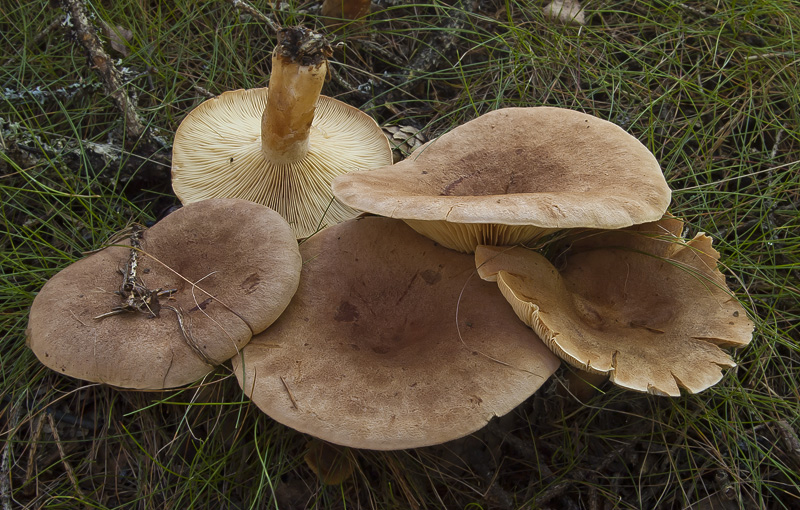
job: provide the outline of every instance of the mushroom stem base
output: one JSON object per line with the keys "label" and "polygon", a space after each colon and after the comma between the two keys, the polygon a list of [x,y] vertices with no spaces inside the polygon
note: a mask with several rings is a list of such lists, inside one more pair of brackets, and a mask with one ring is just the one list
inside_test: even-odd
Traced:
{"label": "mushroom stem base", "polygon": [[269,93],[266,107],[262,116],[261,127],[262,150],[269,160],[276,164],[290,164],[305,157],[309,149],[309,135],[318,99],[328,71],[324,40],[313,56],[301,50],[306,46],[317,47],[313,44],[320,36],[311,31],[301,31],[299,35],[283,37],[274,51],[272,59],[273,66],[269,84]]}

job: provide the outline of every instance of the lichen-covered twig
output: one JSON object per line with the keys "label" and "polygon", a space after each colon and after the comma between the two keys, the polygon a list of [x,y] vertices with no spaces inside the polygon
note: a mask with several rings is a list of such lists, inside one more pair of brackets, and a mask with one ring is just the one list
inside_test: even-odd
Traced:
{"label": "lichen-covered twig", "polygon": [[95,28],[89,20],[84,0],[62,0],[64,9],[69,17],[72,31],[76,40],[86,51],[90,67],[95,70],[103,81],[106,93],[113,101],[122,114],[127,134],[126,145],[130,147],[137,146],[153,152],[158,146],[139,116],[133,102],[125,90],[120,74],[109,55],[104,49]]}
{"label": "lichen-covered twig", "polygon": [[142,283],[138,273],[140,243],[142,235],[142,229],[139,225],[133,224],[130,236],[131,246],[129,258],[124,271],[120,271],[123,275],[123,281],[117,294],[123,298],[122,304],[113,308],[109,312],[93,317],[99,319],[127,312],[137,312],[145,314],[150,318],[155,318],[159,316],[161,305],[159,299],[165,296],[170,297],[177,289],[164,290],[160,288],[152,290]]}

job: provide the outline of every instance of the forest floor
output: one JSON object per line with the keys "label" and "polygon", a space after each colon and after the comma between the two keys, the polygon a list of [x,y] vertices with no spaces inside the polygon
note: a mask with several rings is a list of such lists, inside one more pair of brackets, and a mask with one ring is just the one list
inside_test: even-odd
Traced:
{"label": "forest floor", "polygon": [[[585,25],[565,24],[544,16],[542,2],[519,0],[375,1],[370,15],[360,23],[325,28],[318,3],[254,1],[251,13],[240,2],[180,0],[71,1],[0,4],[0,139],[0,271],[0,509],[25,508],[334,508],[787,509],[800,507],[800,95],[800,5],[792,0],[748,0],[743,2],[595,0],[585,3]],[[322,92],[361,109],[383,126],[401,126],[411,137],[401,152],[480,115],[502,107],[550,105],[582,111],[619,124],[654,153],[674,194],[669,212],[685,220],[687,235],[704,232],[713,238],[729,285],[756,324],[752,344],[734,354],[737,363],[713,389],[673,399],[638,393],[605,383],[582,401],[563,389],[571,370],[564,365],[535,395],[473,435],[440,446],[385,452],[349,449],[338,451],[355,469],[342,484],[323,484],[303,459],[313,440],[266,417],[242,395],[227,364],[197,385],[163,392],[122,391],[65,377],[43,367],[26,345],[27,310],[46,280],[133,222],[151,224],[179,204],[170,187],[171,142],[179,123],[196,105],[227,90],[267,86],[276,32],[261,16],[283,26],[302,25],[326,33],[334,44],[331,77]],[[84,6],[99,46],[87,44],[75,10]],[[101,71],[106,64],[115,68],[116,89]]]}

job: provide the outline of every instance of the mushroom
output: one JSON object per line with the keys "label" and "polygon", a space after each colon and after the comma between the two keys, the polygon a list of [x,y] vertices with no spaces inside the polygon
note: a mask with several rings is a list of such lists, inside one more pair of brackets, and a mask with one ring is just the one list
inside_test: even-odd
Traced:
{"label": "mushroom", "polygon": [[559,229],[580,227],[599,228],[619,228],[659,219],[669,204],[671,192],[653,155],[640,142],[616,125],[593,116],[561,108],[533,107],[499,109],[466,123],[418,149],[402,163],[365,172],[354,172],[336,178],[333,183],[333,194],[345,204],[363,211],[403,220],[419,232],[452,249],[471,253],[478,244],[508,245],[527,242]]}
{"label": "mushroom", "polygon": [[573,398],[581,402],[587,402],[599,392],[599,387],[609,380],[607,374],[599,373],[590,373],[570,366],[568,370],[562,375],[562,384],[556,387],[556,394],[562,397],[568,397]]}
{"label": "mushroom", "polygon": [[304,459],[309,468],[315,473],[323,484],[330,485],[339,485],[343,483],[351,477],[356,467],[356,462],[350,449],[316,439],[313,439],[308,442]]}
{"label": "mushroom", "polygon": [[342,19],[347,20],[357,20],[369,14],[371,9],[371,0],[324,0],[321,9],[321,14],[325,19],[322,21],[328,26],[336,26],[340,24]]}
{"label": "mushroom", "polygon": [[327,228],[304,242],[300,249],[304,260],[300,286],[285,314],[269,329],[255,337],[233,361],[234,370],[245,393],[269,416],[292,428],[338,445],[379,450],[401,449],[436,444],[466,435],[485,425],[491,418],[507,413],[536,391],[561,363],[518,319],[494,286],[475,277],[473,258],[444,248],[418,234],[398,220],[366,216]]}
{"label": "mushroom", "polygon": [[306,29],[295,27],[281,30],[273,56],[273,66],[269,88],[230,91],[203,103],[188,114],[176,132],[173,150],[172,183],[175,194],[185,204],[213,197],[236,197],[266,205],[275,210],[288,221],[298,238],[306,237],[322,227],[354,217],[357,213],[333,199],[329,184],[334,177],[354,169],[364,169],[391,164],[392,155],[388,140],[374,120],[354,107],[320,94],[328,70],[327,57],[331,48],[320,35]]}
{"label": "mushroom", "polygon": [[563,269],[559,270],[540,254],[520,247],[479,246],[475,254],[479,274],[485,280],[496,281],[518,316],[560,357],[577,368],[592,373],[608,374],[612,382],[626,388],[660,395],[679,396],[681,388],[695,394],[717,383],[722,377],[721,369],[736,366],[724,348],[741,348],[750,342],[754,326],[741,305],[728,289],[723,275],[717,268],[719,254],[712,246],[711,238],[702,233],[687,241],[680,238],[682,222],[671,217],[660,221],[613,231],[602,231],[585,234],[573,241],[561,260]]}
{"label": "mushroom", "polygon": [[[29,347],[46,366],[71,377],[127,388],[157,389],[181,386],[197,380],[237,353],[255,333],[263,331],[282,313],[298,286],[301,261],[296,240],[286,222],[278,214],[264,206],[238,199],[212,199],[184,206],[129,240],[106,248],[68,266],[51,278],[37,295],[31,307],[27,335]],[[140,310],[122,307],[131,289],[123,286],[129,280],[151,292]],[[122,297],[114,292],[121,288]]]}

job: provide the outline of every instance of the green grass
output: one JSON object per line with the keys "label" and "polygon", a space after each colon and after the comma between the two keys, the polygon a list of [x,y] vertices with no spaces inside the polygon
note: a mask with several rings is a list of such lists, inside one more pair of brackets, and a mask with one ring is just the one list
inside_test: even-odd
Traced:
{"label": "green grass", "polygon": [[[46,3],[0,6],[0,46],[13,50],[0,55],[0,191],[2,216],[0,302],[0,394],[0,505],[4,508],[533,508],[537,502],[565,508],[746,508],[796,508],[800,503],[800,456],[796,444],[800,420],[800,105],[800,9],[796,2],[756,0],[718,3],[602,0],[586,3],[588,24],[580,29],[543,19],[540,2],[484,1],[454,31],[453,47],[411,85],[399,89],[395,80],[435,38],[461,3],[380,4],[361,28],[333,35],[346,46],[335,51],[333,68],[339,79],[326,84],[325,93],[362,108],[382,123],[413,125],[432,137],[487,111],[506,106],[554,105],[583,111],[617,123],[641,140],[657,157],[674,192],[672,212],[688,221],[688,234],[704,231],[714,238],[731,287],[757,322],[753,344],[735,354],[739,366],[709,391],[672,400],[607,387],[585,405],[557,393],[561,373],[515,411],[472,437],[443,446],[387,453],[354,450],[358,470],[343,486],[322,486],[303,461],[307,438],[272,421],[244,400],[226,367],[191,388],[159,393],[125,392],[69,379],[43,368],[24,344],[28,307],[47,279],[133,221],[153,221],[176,202],[169,189],[168,168],[123,152],[122,158],[101,158],[91,144],[122,144],[121,117],[66,28],[50,25],[62,12]],[[168,142],[184,115],[206,98],[205,93],[267,85],[274,35],[255,19],[237,12],[229,2],[92,2],[94,17],[133,31],[126,56],[114,55],[145,122]],[[279,23],[322,27],[313,14],[317,4],[289,2],[273,16]],[[344,84],[373,91],[366,96]]]}

